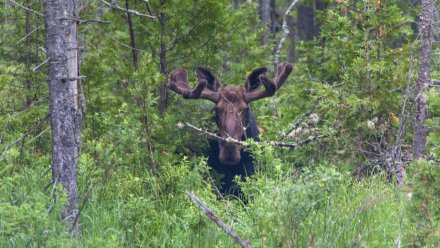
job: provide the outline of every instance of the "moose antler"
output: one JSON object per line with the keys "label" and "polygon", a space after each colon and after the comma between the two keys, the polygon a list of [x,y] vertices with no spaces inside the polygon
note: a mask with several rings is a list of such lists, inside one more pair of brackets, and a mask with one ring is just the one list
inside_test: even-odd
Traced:
{"label": "moose antler", "polygon": [[205,99],[210,100],[214,102],[217,102],[219,98],[219,93],[214,91],[208,90],[204,90],[207,84],[207,80],[204,79],[200,80],[198,84],[195,89],[191,88],[188,83],[188,75],[186,70],[176,69],[171,72],[170,74],[168,86],[169,88],[178,94],[182,95],[186,99]]}
{"label": "moose antler", "polygon": [[245,93],[244,97],[245,101],[249,103],[250,102],[274,95],[276,91],[277,90],[281,87],[286,80],[289,75],[292,71],[293,68],[291,64],[287,63],[282,63],[278,65],[277,70],[277,75],[275,81],[275,82],[268,78],[265,73],[261,74],[259,77],[260,80],[263,84],[265,89],[264,91],[250,92]]}

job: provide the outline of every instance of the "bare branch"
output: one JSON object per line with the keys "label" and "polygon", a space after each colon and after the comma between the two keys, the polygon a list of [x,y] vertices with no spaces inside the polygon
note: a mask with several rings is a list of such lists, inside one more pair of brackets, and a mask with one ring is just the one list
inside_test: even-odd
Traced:
{"label": "bare branch", "polygon": [[43,25],[41,25],[39,26],[28,33],[22,38],[18,41],[15,43],[18,44],[24,40],[29,36],[39,29],[43,27]]}
{"label": "bare branch", "polygon": [[147,53],[147,51],[145,50],[140,49],[136,48],[135,48],[120,41],[114,38],[113,37],[113,36],[108,34],[108,33],[101,29],[97,27],[97,29],[101,31],[106,36],[112,40],[116,43],[124,47],[128,48],[132,50],[135,50],[140,52]]}
{"label": "bare branch", "polygon": [[298,143],[291,143],[275,141],[268,141],[267,143],[271,145],[272,146],[278,146],[283,147],[296,148],[303,145],[307,144],[315,140],[323,138],[328,137],[328,135],[317,135],[315,136],[310,136],[306,139]]}
{"label": "bare branch", "polygon": [[50,59],[50,57],[48,58],[40,64],[35,67],[32,71],[35,72],[36,71],[42,66],[47,63]]}
{"label": "bare branch", "polygon": [[231,143],[243,146],[244,147],[249,146],[249,144],[243,141],[240,141],[229,137],[225,139],[215,134],[208,131],[202,129],[191,124],[187,122],[183,123],[185,124],[181,123],[177,124],[177,127],[180,128],[186,126],[203,134],[215,139],[215,140],[224,141],[228,143]]}
{"label": "bare branch", "polygon": [[[226,138],[223,138],[215,134],[208,131],[204,130],[189,123],[185,122],[186,123],[178,123],[176,127],[181,128],[185,126],[197,131],[212,138],[216,140],[223,141],[228,143],[232,143],[244,147],[248,147],[251,145],[250,144],[244,141],[237,140],[230,137]],[[275,141],[255,142],[258,144],[268,144],[272,146],[285,147],[294,148],[292,149],[298,148],[298,147],[309,143],[315,140],[327,137],[327,135],[317,135],[315,136],[311,136],[308,138],[298,143],[291,143]]]}
{"label": "bare branch", "polygon": [[12,0],[7,0],[10,2],[23,9],[30,12],[42,17],[44,16],[43,14],[31,9],[20,4]]}
{"label": "bare branch", "polygon": [[234,239],[234,241],[240,245],[245,248],[250,248],[252,247],[249,241],[247,241],[240,237],[217,216],[215,215],[213,211],[204,204],[194,193],[190,191],[186,191],[186,193],[190,198],[193,201],[198,204],[207,217],[208,217],[213,221],[221,228],[230,236]]}
{"label": "bare branch", "polygon": [[6,146],[3,152],[1,158],[0,156],[0,160],[1,162],[6,154],[10,147],[17,143],[21,141],[29,135],[34,132],[48,119],[49,115],[48,113],[34,128],[24,134],[19,138]]}
{"label": "bare branch", "polygon": [[97,19],[88,19],[84,20],[76,18],[68,17],[64,17],[60,19],[62,20],[66,20],[75,21],[79,24],[81,25],[82,24],[88,24],[89,22],[93,22],[103,24],[109,24],[113,23],[109,21],[105,21]]}
{"label": "bare branch", "polygon": [[312,105],[306,113],[302,116],[299,119],[295,124],[293,124],[289,131],[288,131],[286,136],[281,139],[284,139],[289,136],[290,133],[295,130],[303,123],[305,119],[311,115],[315,110],[317,106],[320,102],[322,99],[322,97],[318,97],[313,103]]}
{"label": "bare branch", "polygon": [[100,0],[102,3],[111,8],[112,8],[125,12],[135,15],[145,17],[151,18],[151,19],[155,20],[156,17],[151,15],[145,14],[143,14],[137,11],[129,9],[122,8],[116,5],[112,4],[109,3],[103,0]]}

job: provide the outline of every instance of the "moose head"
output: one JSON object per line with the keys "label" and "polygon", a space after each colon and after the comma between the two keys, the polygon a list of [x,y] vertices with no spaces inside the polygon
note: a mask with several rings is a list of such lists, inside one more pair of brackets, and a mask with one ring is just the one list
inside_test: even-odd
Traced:
{"label": "moose head", "polygon": [[[283,85],[292,70],[292,65],[287,63],[280,63],[277,68],[277,75],[274,81],[266,77],[267,69],[263,67],[253,70],[248,76],[244,87],[228,86],[221,86],[217,79],[210,69],[202,67],[195,68],[198,80],[198,84],[194,89],[188,85],[188,74],[186,70],[178,69],[172,71],[169,78],[169,88],[186,99],[206,99],[215,103],[216,119],[219,130],[219,136],[225,139],[229,137],[238,140],[246,140],[246,129],[250,124],[248,120],[251,113],[249,109],[249,103],[263,98],[273,96],[278,89]],[[219,142],[219,159],[222,164],[230,165],[234,165],[239,163],[241,159],[240,146],[236,144],[230,143],[223,140]],[[258,90],[262,83],[265,90]]]}

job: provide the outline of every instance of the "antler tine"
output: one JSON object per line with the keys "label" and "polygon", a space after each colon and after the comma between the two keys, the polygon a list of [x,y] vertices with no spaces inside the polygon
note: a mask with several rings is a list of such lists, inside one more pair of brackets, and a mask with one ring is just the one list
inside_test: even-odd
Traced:
{"label": "antler tine", "polygon": [[176,69],[171,72],[170,74],[168,86],[169,88],[178,94],[182,95],[186,99],[207,99],[216,102],[219,96],[214,92],[208,92],[204,91],[207,84],[207,80],[200,80],[198,84],[195,89],[191,88],[188,83],[188,75],[186,70]]}
{"label": "antler tine", "polygon": [[281,87],[287,79],[293,69],[292,65],[288,63],[282,63],[278,65],[277,70],[277,76],[275,82],[276,86],[277,84],[277,89]]}
{"label": "antler tine", "polygon": [[261,99],[266,97],[273,96],[278,89],[282,86],[292,71],[293,68],[291,64],[287,63],[282,63],[278,65],[277,70],[277,75],[275,81],[275,82],[268,78],[265,73],[260,75],[259,78],[260,80],[263,84],[265,89],[264,91],[254,92],[250,92],[246,94],[245,95],[245,102],[249,102]]}

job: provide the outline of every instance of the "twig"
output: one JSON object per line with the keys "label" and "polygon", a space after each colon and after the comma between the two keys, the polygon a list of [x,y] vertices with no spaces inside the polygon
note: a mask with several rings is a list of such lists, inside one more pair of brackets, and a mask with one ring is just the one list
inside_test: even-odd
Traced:
{"label": "twig", "polygon": [[283,147],[296,148],[303,145],[307,144],[313,141],[318,139],[327,137],[329,135],[318,135],[314,136],[310,136],[306,139],[298,143],[290,143],[275,141],[268,141],[267,143],[272,146],[278,146]]}
{"label": "twig", "polygon": [[44,16],[43,14],[31,9],[24,6],[12,0],[7,0],[10,2],[23,9],[30,12],[42,17]]}
{"label": "twig", "polygon": [[240,141],[229,137],[227,138],[223,138],[215,134],[208,131],[202,129],[191,124],[187,122],[186,121],[183,125],[182,123],[177,124],[178,129],[179,128],[183,128],[181,127],[186,126],[208,136],[209,136],[217,140],[224,141],[228,143],[231,143],[243,146],[245,147],[250,145],[249,144],[243,141]]}
{"label": "twig", "polygon": [[43,27],[43,25],[41,25],[39,26],[28,33],[22,38],[18,41],[15,43],[18,44],[24,40],[29,36],[39,29]]}
{"label": "twig", "polygon": [[62,17],[61,20],[67,20],[74,21],[81,25],[82,24],[88,24],[89,22],[93,22],[103,24],[109,24],[113,23],[109,21],[105,21],[97,19],[88,19],[84,20],[76,18],[68,17]]}
{"label": "twig", "polygon": [[114,38],[103,30],[99,28],[96,28],[99,30],[105,34],[103,35],[105,35],[112,40],[124,47],[128,48],[132,50],[135,50],[140,52],[147,53],[147,51],[145,50],[140,49],[136,48],[135,48],[120,41]]}
{"label": "twig", "polygon": [[49,115],[48,113],[34,128],[24,134],[19,138],[6,146],[3,152],[1,158],[0,156],[0,161],[2,161],[7,152],[10,147],[19,142],[29,135],[34,132],[48,119]]}
{"label": "twig", "polygon": [[313,104],[306,113],[302,116],[300,118],[295,124],[293,124],[289,131],[288,131],[286,136],[281,139],[283,139],[289,136],[290,133],[295,130],[303,123],[305,119],[311,115],[315,110],[317,106],[323,98],[322,97],[318,97],[313,103]]}
{"label": "twig", "polygon": [[50,57],[48,58],[40,64],[35,67],[32,71],[34,72],[40,68],[42,66],[47,63],[50,59]]}
{"label": "twig", "polygon": [[30,143],[37,139],[38,138],[42,135],[51,128],[49,127],[51,126],[48,127],[33,138],[28,141],[28,143]]}
{"label": "twig", "polygon": [[116,5],[112,4],[109,3],[103,0],[100,0],[101,2],[111,8],[112,8],[125,12],[127,12],[134,15],[145,17],[151,18],[151,19],[155,20],[156,17],[151,15],[143,14],[137,11],[129,9],[122,8]]}
{"label": "twig", "polygon": [[233,231],[232,228],[228,227],[219,217],[215,215],[213,211],[204,204],[194,193],[190,191],[186,191],[186,193],[190,198],[193,201],[198,204],[207,217],[208,217],[213,221],[221,228],[230,236],[234,239],[234,241],[240,245],[245,248],[250,248],[252,247],[249,241],[244,240]]}

